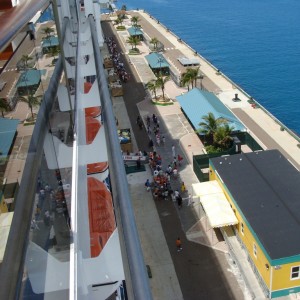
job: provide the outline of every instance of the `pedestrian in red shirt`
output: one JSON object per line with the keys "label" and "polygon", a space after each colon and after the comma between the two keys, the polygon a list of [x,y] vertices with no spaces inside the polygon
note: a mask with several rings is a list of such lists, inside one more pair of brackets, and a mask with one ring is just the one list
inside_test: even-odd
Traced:
{"label": "pedestrian in red shirt", "polygon": [[182,249],[182,244],[179,236],[176,241],[177,252],[180,252]]}

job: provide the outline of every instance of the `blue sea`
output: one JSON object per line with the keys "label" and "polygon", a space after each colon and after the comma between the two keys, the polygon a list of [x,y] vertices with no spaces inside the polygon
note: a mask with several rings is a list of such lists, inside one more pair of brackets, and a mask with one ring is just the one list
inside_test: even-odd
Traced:
{"label": "blue sea", "polygon": [[208,60],[243,89],[290,129],[300,134],[300,0],[294,0],[204,0],[128,0],[126,1],[118,1],[117,6],[126,5],[128,10],[133,9],[144,9],[152,15]]}

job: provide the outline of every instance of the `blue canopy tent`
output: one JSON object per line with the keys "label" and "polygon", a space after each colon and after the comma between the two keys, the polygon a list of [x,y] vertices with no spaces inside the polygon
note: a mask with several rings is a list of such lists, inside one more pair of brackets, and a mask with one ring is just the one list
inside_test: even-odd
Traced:
{"label": "blue canopy tent", "polygon": [[16,119],[12,119],[0,118],[0,164],[2,164],[6,162],[7,158],[10,153],[13,146],[14,141],[17,134],[17,128],[20,121],[20,120]]}
{"label": "blue canopy tent", "polygon": [[144,38],[143,33],[139,27],[138,27],[135,26],[131,27],[127,29],[130,36],[137,37],[140,41],[144,40]]}
{"label": "blue canopy tent", "polygon": [[16,85],[19,95],[22,95],[32,93],[36,91],[41,81],[41,76],[47,71],[43,70],[30,69],[22,73]]}
{"label": "blue canopy tent", "polygon": [[49,52],[51,48],[56,47],[60,46],[59,45],[59,41],[57,36],[50,36],[50,37],[43,40],[42,45],[42,50],[44,54]]}
{"label": "blue canopy tent", "polygon": [[170,73],[170,69],[169,71],[170,66],[168,62],[166,60],[163,55],[159,53],[154,52],[146,56],[145,57],[150,67],[155,74],[160,73],[161,73],[164,75],[169,75]]}

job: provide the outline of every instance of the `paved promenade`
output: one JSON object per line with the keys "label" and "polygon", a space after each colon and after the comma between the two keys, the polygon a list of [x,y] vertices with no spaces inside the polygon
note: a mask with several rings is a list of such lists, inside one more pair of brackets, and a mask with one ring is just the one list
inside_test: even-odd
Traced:
{"label": "paved promenade", "polygon": [[[128,179],[135,209],[136,219],[146,263],[150,265],[153,270],[154,277],[150,281],[154,299],[212,299],[265,299],[263,294],[247,260],[245,253],[241,250],[236,238],[230,237],[230,256],[228,246],[219,234],[207,226],[207,221],[203,215],[200,220],[195,212],[199,210],[199,204],[195,203],[189,207],[186,200],[182,209],[178,208],[176,203],[169,201],[155,201],[155,206],[160,221],[159,225],[155,215],[152,197],[145,190],[143,183],[145,178],[151,178],[151,174],[148,169],[146,175],[129,175]],[[177,189],[183,180],[190,193],[192,183],[199,182],[192,170],[192,156],[201,153],[203,146],[183,114],[176,100],[172,106],[156,106],[151,103],[144,87],[147,82],[154,78],[153,74],[144,58],[149,52],[148,48],[143,42],[139,47],[142,55],[130,56],[126,55],[131,47],[126,43],[128,32],[116,32],[110,22],[102,22],[105,36],[118,36],[118,49],[122,54],[121,58],[132,75],[131,80],[124,85],[124,97],[113,98],[114,107],[120,124],[127,118],[126,125],[134,134],[134,142],[135,150],[147,150],[149,138],[144,130],[140,130],[135,124],[137,115],[141,116],[144,121],[146,116],[154,113],[159,117],[161,133],[166,136],[166,143],[156,149],[162,157],[164,168],[171,162],[172,156],[171,146],[175,144],[176,152],[184,156],[185,160],[180,169],[180,175],[178,179],[172,179],[172,187]],[[285,131],[280,131],[280,125],[276,122],[261,109],[254,109],[248,102],[249,96],[239,89],[223,75],[218,75],[215,68],[200,56],[196,56],[201,60],[201,72],[205,74],[202,84],[205,89],[214,92],[241,120],[264,149],[279,149],[295,166],[300,167],[298,142]],[[165,44],[165,55],[171,62],[171,66],[180,71],[178,56],[196,57],[194,51],[182,43],[155,20],[142,12],[131,12],[131,15],[138,15],[145,35],[150,38],[155,37]],[[172,99],[188,90],[184,88],[179,88],[170,80],[166,85],[165,93]],[[179,234],[184,244],[184,250],[178,254],[175,249],[174,242]],[[237,102],[231,101],[237,92],[241,101]],[[176,290],[176,298],[173,292],[178,281],[181,292]],[[172,268],[167,251],[171,256],[174,268]],[[164,233],[165,241],[161,237],[161,227]],[[239,269],[247,270],[243,275]],[[121,114],[124,108],[128,114]],[[293,299],[292,295],[283,299]],[[168,248],[163,245],[166,241]],[[164,256],[163,262],[159,259]]]}
{"label": "paved promenade", "polygon": [[[136,219],[145,259],[145,263],[150,265],[153,276],[150,282],[154,299],[244,299],[244,296],[249,294],[241,277],[238,270],[233,271],[234,265],[228,254],[228,249],[221,237],[212,230],[207,230],[203,226],[208,223],[204,220],[200,223],[192,205],[187,207],[188,201],[184,200],[183,208],[179,209],[176,203],[169,201],[153,201],[152,195],[146,191],[144,185],[145,179],[152,177],[149,171],[141,176],[141,173],[128,175],[128,179],[135,209]],[[136,72],[138,66],[129,64],[126,56],[122,55],[121,59],[125,62],[125,68],[133,73],[130,81],[123,85],[124,91],[124,97],[113,97],[113,106],[121,128],[131,128],[133,133],[135,150],[139,149],[148,151],[149,138],[145,130],[140,130],[136,124],[136,118],[139,114],[143,119],[146,115],[155,113],[159,117],[161,133],[166,137],[165,145],[157,148],[158,153],[162,156],[164,169],[172,160],[172,145],[175,144],[176,152],[184,156],[184,161],[180,169],[179,178],[171,180],[173,189],[179,188],[180,183],[184,181],[187,188],[191,192],[191,184],[198,181],[193,171],[190,163],[192,152],[184,151],[183,144],[190,150],[201,152],[202,146],[180,109],[178,103],[166,107],[152,105],[147,96],[144,85],[140,80],[140,73]],[[112,36],[113,32],[109,22],[104,22],[102,26],[106,36]],[[179,235],[182,241],[184,249],[179,254],[176,250],[175,241]],[[126,52],[121,38],[117,40],[119,51]],[[169,87],[170,91],[175,88],[170,82]],[[165,235],[162,240],[162,231]]]}

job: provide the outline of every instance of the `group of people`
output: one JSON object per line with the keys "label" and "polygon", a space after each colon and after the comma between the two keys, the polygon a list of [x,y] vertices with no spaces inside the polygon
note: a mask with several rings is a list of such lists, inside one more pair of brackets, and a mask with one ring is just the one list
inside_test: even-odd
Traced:
{"label": "group of people", "polygon": [[125,68],[123,63],[120,58],[120,54],[117,49],[117,45],[115,41],[112,37],[105,37],[105,42],[107,43],[108,49],[111,55],[110,58],[112,59],[115,71],[119,77],[120,80],[125,83],[130,79],[130,77]]}

